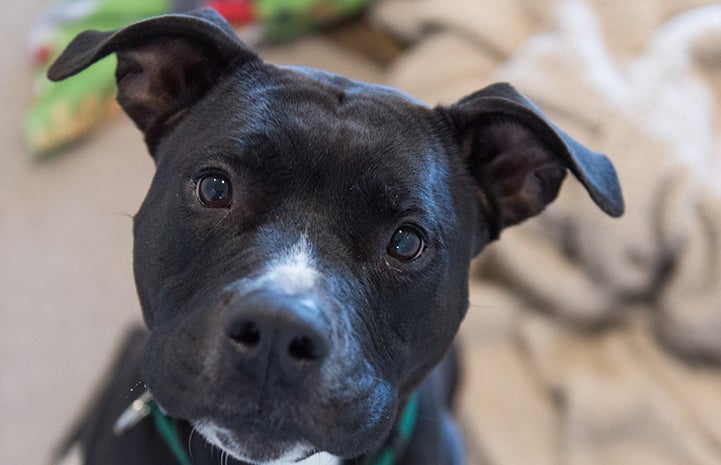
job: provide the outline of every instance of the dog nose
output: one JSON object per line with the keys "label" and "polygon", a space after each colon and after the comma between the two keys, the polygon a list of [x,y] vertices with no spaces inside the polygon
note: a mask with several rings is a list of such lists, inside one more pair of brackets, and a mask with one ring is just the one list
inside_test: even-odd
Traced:
{"label": "dog nose", "polygon": [[270,292],[256,292],[238,299],[233,305],[231,320],[226,329],[226,334],[231,343],[236,359],[239,359],[244,369],[257,376],[268,376],[288,382],[297,381],[320,366],[328,353],[327,331],[312,301],[294,296],[281,295]]}

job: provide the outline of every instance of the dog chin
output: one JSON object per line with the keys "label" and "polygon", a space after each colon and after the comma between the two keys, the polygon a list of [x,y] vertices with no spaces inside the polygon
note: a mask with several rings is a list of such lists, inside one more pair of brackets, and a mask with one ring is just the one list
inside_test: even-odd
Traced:
{"label": "dog chin", "polygon": [[219,426],[210,421],[202,421],[194,424],[195,430],[205,438],[207,442],[239,461],[255,465],[284,465],[298,463],[312,455],[317,451],[310,444],[300,443],[288,446],[283,446],[275,453],[265,453],[261,456],[248,450],[248,447],[238,442],[232,432],[225,428]]}

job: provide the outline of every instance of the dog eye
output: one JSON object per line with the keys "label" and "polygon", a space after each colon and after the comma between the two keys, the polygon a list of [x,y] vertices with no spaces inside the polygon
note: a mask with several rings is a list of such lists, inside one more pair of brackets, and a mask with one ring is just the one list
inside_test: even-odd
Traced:
{"label": "dog eye", "polygon": [[205,176],[200,179],[197,185],[197,195],[201,202],[206,206],[212,208],[222,208],[226,207],[230,204],[232,191],[230,182],[225,176],[217,174],[211,174]]}
{"label": "dog eye", "polygon": [[425,242],[419,232],[415,228],[405,225],[398,228],[393,235],[386,249],[389,255],[403,262],[409,262],[418,258],[424,251],[426,247]]}

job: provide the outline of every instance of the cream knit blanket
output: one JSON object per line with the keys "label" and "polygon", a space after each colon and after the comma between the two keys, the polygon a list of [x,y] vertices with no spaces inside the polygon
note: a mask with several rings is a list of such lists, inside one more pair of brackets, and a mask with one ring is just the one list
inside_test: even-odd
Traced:
{"label": "cream knit blanket", "polygon": [[558,200],[539,217],[503,233],[501,240],[484,251],[472,287],[472,306],[464,330],[468,371],[462,414],[470,427],[469,450],[474,462],[495,465],[608,465],[721,464],[721,3],[698,0],[384,0],[376,6],[372,15],[376,23],[411,42],[413,47],[391,69],[389,82],[430,103],[449,103],[494,81],[509,81],[542,107],[550,119],[589,147],[609,155],[619,171],[627,207],[622,220],[608,219],[597,209],[577,182],[569,177]]}

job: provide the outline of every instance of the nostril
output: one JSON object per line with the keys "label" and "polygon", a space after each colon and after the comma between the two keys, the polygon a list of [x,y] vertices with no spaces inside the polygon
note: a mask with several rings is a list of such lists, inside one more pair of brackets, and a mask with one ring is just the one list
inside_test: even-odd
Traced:
{"label": "nostril", "polygon": [[261,335],[260,331],[256,323],[249,321],[242,323],[228,333],[229,337],[242,348],[251,349],[259,344]]}
{"label": "nostril", "polygon": [[288,353],[291,358],[299,362],[313,362],[323,357],[315,343],[309,338],[304,336],[300,336],[293,339],[288,347]]}

